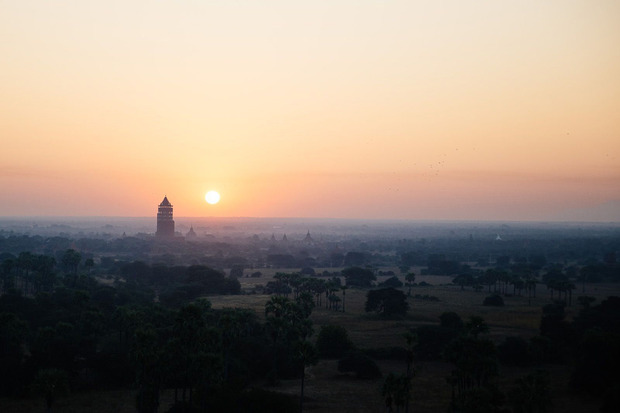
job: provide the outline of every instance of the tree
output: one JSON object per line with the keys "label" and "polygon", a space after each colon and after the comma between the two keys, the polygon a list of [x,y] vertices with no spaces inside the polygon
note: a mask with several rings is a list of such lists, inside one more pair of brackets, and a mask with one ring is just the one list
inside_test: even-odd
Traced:
{"label": "tree", "polygon": [[347,252],[344,258],[344,265],[347,266],[355,266],[364,265],[366,262],[366,254],[363,252],[362,252],[351,251]]}
{"label": "tree", "polygon": [[228,379],[232,363],[231,359],[240,342],[246,337],[250,335],[257,325],[256,315],[253,311],[245,309],[224,309],[218,312],[219,316],[217,326],[221,332],[222,342],[222,349],[224,356],[224,380]]}
{"label": "tree", "polygon": [[407,406],[410,396],[410,386],[411,378],[404,374],[397,375],[393,373],[389,373],[385,379],[382,388],[382,395],[384,399],[386,407],[389,413],[393,411],[393,406],[396,406],[397,411],[400,411],[400,407]]}
{"label": "tree", "polygon": [[364,268],[358,267],[350,267],[342,270],[342,275],[345,277],[347,286],[354,286],[358,287],[367,288],[372,286],[372,282],[376,280],[376,277],[372,270]]}
{"label": "tree", "polygon": [[342,358],[338,362],[338,370],[341,372],[354,372],[357,378],[364,379],[373,379],[381,377],[381,371],[377,365],[370,357],[359,351],[354,350],[349,352]]}
{"label": "tree", "polygon": [[63,255],[61,261],[66,271],[70,273],[75,276],[77,275],[77,271],[79,264],[81,261],[81,254],[73,249],[67,249]]}
{"label": "tree", "polygon": [[528,305],[531,305],[531,301],[532,297],[536,298],[536,287],[537,283],[536,279],[532,276],[528,276],[524,281],[524,286],[528,295]]}
{"label": "tree", "polygon": [[514,413],[546,413],[551,411],[552,405],[549,374],[545,371],[538,370],[516,380],[516,386],[512,391],[510,395],[510,400],[513,406]]}
{"label": "tree", "polygon": [[418,343],[418,339],[417,335],[411,332],[408,332],[403,335],[406,341],[406,355],[407,353],[406,362],[406,379],[404,384],[405,386],[405,412],[408,413],[409,411],[409,401],[411,397],[411,383],[413,378],[415,374],[415,371],[413,363],[414,359],[414,350]]}
{"label": "tree", "polygon": [[46,406],[46,412],[51,413],[56,396],[67,394],[69,391],[69,381],[67,373],[65,371],[53,368],[40,370],[38,371],[32,386],[34,391],[40,394],[45,398]]}
{"label": "tree", "polygon": [[402,291],[391,288],[386,288],[382,289],[372,290],[367,293],[367,300],[365,306],[365,312],[376,312],[382,316],[386,317],[399,316],[404,316],[408,309],[407,297]]}
{"label": "tree", "polygon": [[323,325],[320,330],[317,338],[316,345],[318,351],[321,357],[328,358],[341,358],[345,353],[353,348],[353,344],[348,337],[347,331],[344,327],[337,325]]}
{"label": "tree", "polygon": [[193,303],[181,308],[177,313],[173,328],[173,338],[167,342],[167,350],[163,353],[168,367],[166,376],[175,379],[175,386],[182,389],[182,401],[192,403],[194,391],[201,387],[207,386],[219,381],[222,371],[220,355],[220,333],[214,328],[207,325],[205,320],[208,307]]}
{"label": "tree", "polygon": [[452,404],[454,410],[470,412],[479,411],[496,411],[503,402],[503,397],[491,381],[498,373],[498,365],[495,345],[490,339],[478,337],[480,334],[488,332],[488,326],[481,317],[471,317],[465,328],[465,333],[450,343],[444,352],[444,357],[455,366],[448,380],[452,387]]}
{"label": "tree", "polygon": [[531,359],[531,353],[528,342],[524,338],[517,336],[509,336],[504,339],[504,341],[497,346],[499,358],[505,364],[522,366],[528,364]]}
{"label": "tree", "polygon": [[493,294],[495,295],[488,296],[484,298],[483,305],[486,306],[504,306],[504,301],[501,295],[497,294]]}
{"label": "tree", "polygon": [[461,318],[457,313],[453,312],[445,312],[440,315],[440,323],[441,327],[453,329],[460,331],[464,328],[464,324]]}
{"label": "tree", "polygon": [[160,345],[156,331],[151,327],[140,329],[136,331],[135,345],[132,351],[132,359],[134,363],[136,371],[136,381],[138,386],[136,398],[136,406],[138,413],[157,413],[159,407],[160,395],[163,379],[163,364],[164,350]]}
{"label": "tree", "polygon": [[415,281],[415,273],[412,272],[408,272],[405,277],[406,283],[408,287],[408,296],[411,296],[411,288],[413,284]]}
{"label": "tree", "polygon": [[620,379],[618,375],[620,368],[620,311],[620,297],[609,297],[597,305],[582,309],[571,325],[573,336],[579,337],[575,353],[575,363],[571,378],[571,385],[573,389],[587,392],[593,395],[604,396],[606,392],[609,398],[620,386]]}
{"label": "tree", "polygon": [[474,283],[474,278],[472,274],[466,274],[461,274],[457,276],[453,279],[453,283],[460,286],[463,291],[465,286],[472,286]]}
{"label": "tree", "polygon": [[36,256],[35,263],[35,268],[37,272],[37,276],[35,280],[35,291],[38,292],[42,289],[44,291],[52,291],[55,283],[56,276],[53,270],[56,264],[56,260],[52,257],[44,255]]}
{"label": "tree", "polygon": [[88,269],[88,273],[90,273],[92,268],[94,267],[94,260],[91,258],[87,258],[84,263],[84,264]]}
{"label": "tree", "polygon": [[396,276],[392,276],[378,285],[380,287],[386,287],[399,288],[403,286],[403,283]]}
{"label": "tree", "polygon": [[287,354],[280,354],[279,350],[289,353],[294,350],[295,345],[306,340],[312,333],[312,324],[308,317],[310,316],[311,307],[305,306],[281,296],[272,296],[265,306],[265,315],[267,319],[266,327],[271,336],[273,348],[273,361],[271,377],[273,381],[278,381],[278,358]]}
{"label": "tree", "polygon": [[468,322],[466,323],[465,328],[466,334],[476,338],[481,334],[489,333],[489,327],[482,317],[476,316],[471,316]]}
{"label": "tree", "polygon": [[297,350],[298,357],[301,363],[301,373],[300,396],[300,412],[303,412],[304,392],[305,374],[305,370],[306,366],[317,364],[318,360],[316,349],[310,342],[305,340],[298,343]]}
{"label": "tree", "polygon": [[23,361],[25,354],[25,340],[29,332],[27,323],[13,313],[0,312],[0,363],[3,371],[0,375],[0,395],[16,395],[19,390],[20,384],[20,373],[23,372]]}

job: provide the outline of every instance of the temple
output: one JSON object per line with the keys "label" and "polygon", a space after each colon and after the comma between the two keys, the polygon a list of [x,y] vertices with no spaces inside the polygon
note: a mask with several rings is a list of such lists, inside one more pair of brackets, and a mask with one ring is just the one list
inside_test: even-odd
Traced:
{"label": "temple", "polygon": [[173,207],[165,196],[162,202],[158,205],[157,222],[157,227],[156,236],[162,238],[174,238],[175,234],[175,227],[173,217]]}

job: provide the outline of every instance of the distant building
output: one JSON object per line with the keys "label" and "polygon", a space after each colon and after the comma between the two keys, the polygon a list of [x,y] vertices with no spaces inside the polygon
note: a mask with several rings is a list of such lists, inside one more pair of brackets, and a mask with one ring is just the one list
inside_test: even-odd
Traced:
{"label": "distant building", "polygon": [[303,241],[306,244],[313,244],[314,242],[313,238],[311,236],[309,230],[308,230],[307,234]]}
{"label": "distant building", "polygon": [[186,238],[196,238],[197,236],[197,235],[193,229],[193,226],[190,226],[190,229],[186,235]]}
{"label": "distant building", "polygon": [[175,238],[175,227],[173,217],[173,207],[165,196],[162,202],[158,205],[157,222],[157,227],[156,236],[160,238]]}

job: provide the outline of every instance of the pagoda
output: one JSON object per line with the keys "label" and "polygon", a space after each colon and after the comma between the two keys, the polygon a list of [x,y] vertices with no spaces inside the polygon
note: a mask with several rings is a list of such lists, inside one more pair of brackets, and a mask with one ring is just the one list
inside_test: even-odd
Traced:
{"label": "pagoda", "polygon": [[173,207],[165,196],[162,202],[158,205],[157,222],[157,227],[156,236],[160,238],[174,238],[175,233],[175,229],[173,217]]}
{"label": "pagoda", "polygon": [[197,236],[196,232],[194,231],[193,226],[190,226],[190,229],[186,235],[186,238],[196,238]]}

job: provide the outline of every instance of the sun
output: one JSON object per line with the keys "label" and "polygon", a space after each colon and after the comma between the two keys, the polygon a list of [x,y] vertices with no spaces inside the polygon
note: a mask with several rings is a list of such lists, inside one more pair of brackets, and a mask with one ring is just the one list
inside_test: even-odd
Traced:
{"label": "sun", "polygon": [[205,198],[206,202],[212,205],[217,204],[220,200],[220,194],[216,191],[210,190],[212,191],[208,191],[205,195]]}

